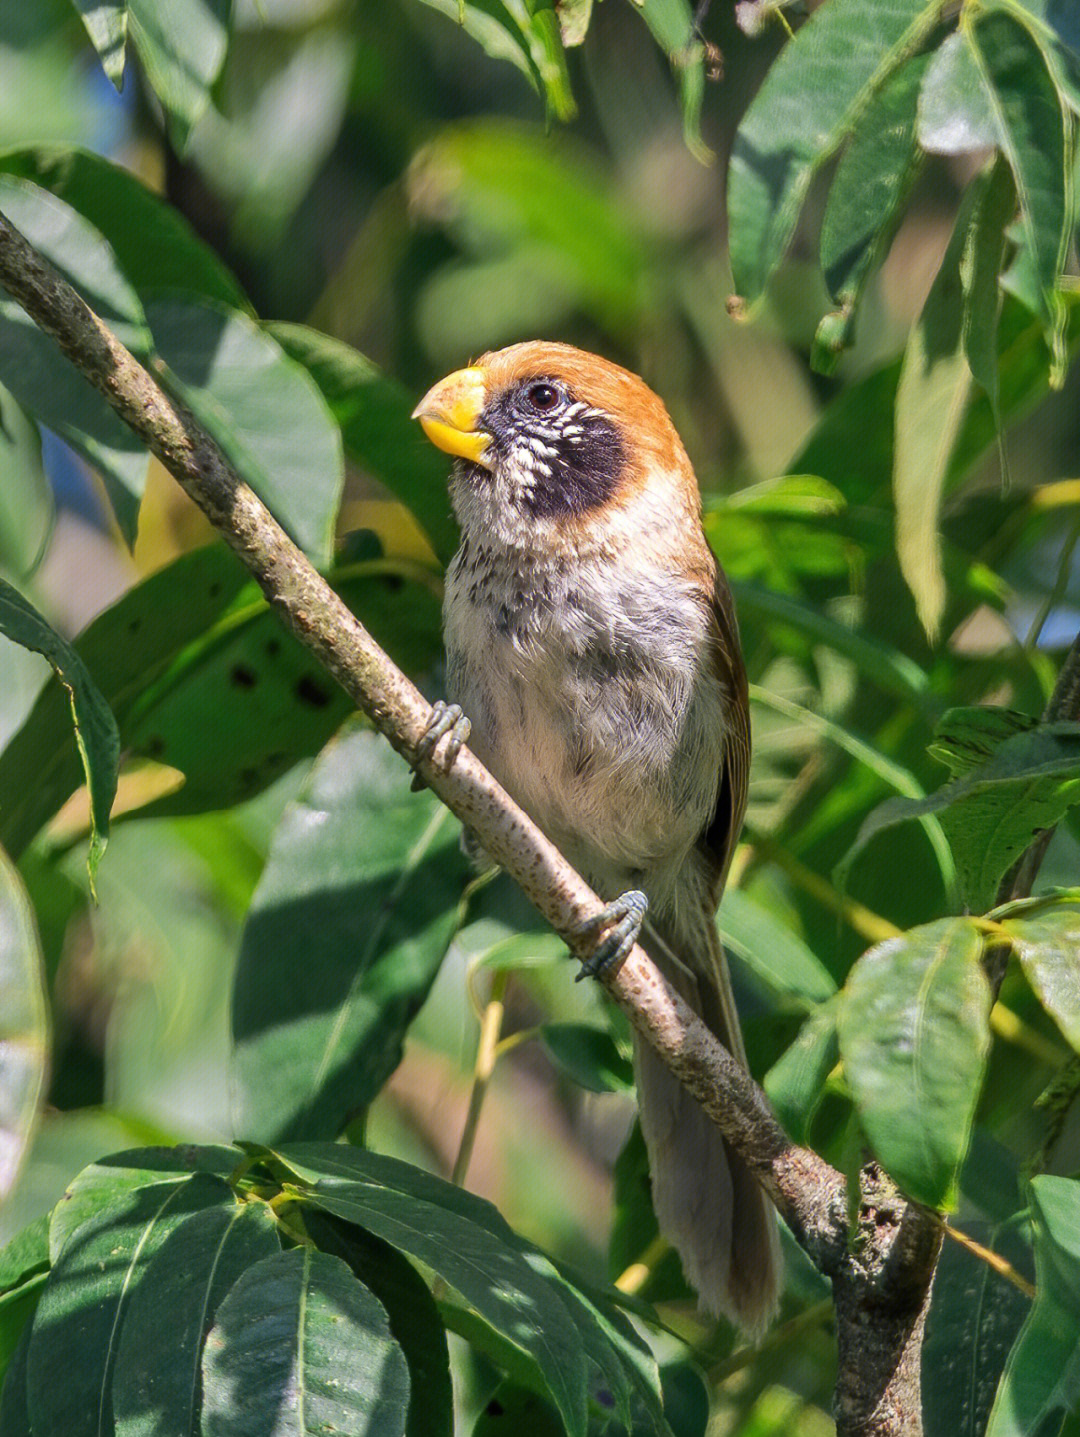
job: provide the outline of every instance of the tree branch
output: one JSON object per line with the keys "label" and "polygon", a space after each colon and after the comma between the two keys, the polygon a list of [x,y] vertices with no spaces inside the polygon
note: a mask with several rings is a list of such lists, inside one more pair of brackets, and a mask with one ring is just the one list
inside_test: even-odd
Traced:
{"label": "tree branch", "polygon": [[[602,909],[601,901],[467,748],[462,750],[450,773],[416,754],[431,712],[428,704],[306,559],[196,421],[124,347],[70,286],[5,218],[0,215],[0,282],[36,323],[56,340],[64,353],[200,507],[254,577],[284,625],[317,656],[321,663],[448,807],[476,833],[489,855],[507,871],[579,958],[587,956],[587,943],[571,938],[573,928]],[[697,1100],[758,1178],[813,1261],[825,1272],[834,1271],[844,1255],[847,1224],[843,1177],[810,1150],[794,1146],[777,1122],[761,1089],[710,1033],[638,945],[616,974],[604,975],[605,986],[623,1011]]]}

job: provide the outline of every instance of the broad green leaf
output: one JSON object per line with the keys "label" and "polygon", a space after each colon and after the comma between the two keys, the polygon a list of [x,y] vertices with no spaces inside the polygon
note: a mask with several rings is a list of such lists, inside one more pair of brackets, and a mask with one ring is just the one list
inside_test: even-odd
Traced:
{"label": "broad green leaf", "polygon": [[202,1396],[202,1354],[204,1337],[224,1296],[249,1268],[281,1251],[274,1220],[268,1206],[253,1202],[213,1207],[193,1214],[172,1230],[148,1264],[128,1308],[120,1332],[112,1390],[117,1437],[198,1437]]}
{"label": "broad green leaf", "polygon": [[390,1329],[408,1364],[410,1379],[410,1398],[405,1437],[453,1437],[454,1411],[446,1331],[431,1293],[414,1266],[390,1245],[360,1229],[312,1209],[304,1209],[304,1225],[319,1249],[345,1260],[357,1278],[368,1288],[386,1311]]}
{"label": "broad green leaf", "polygon": [[[34,1315],[47,1279],[47,1273],[41,1272],[29,1278],[23,1283],[0,1297],[0,1385],[4,1380],[5,1373],[14,1362],[21,1343],[28,1335]],[[0,1401],[0,1421],[3,1421],[3,1405]],[[4,1424],[0,1428],[7,1437],[8,1427]]]}
{"label": "broad green leaf", "polygon": [[[966,30],[982,80],[990,95],[998,131],[997,142],[1012,171],[1020,207],[1021,263],[1002,279],[1039,316],[1052,349],[1051,385],[1057,388],[1063,379],[1066,360],[1064,335],[1065,312],[1057,293],[1071,231],[1071,163],[1067,154],[1066,123],[1057,94],[1040,51],[1029,31],[1004,13],[990,13]],[[1017,280],[1031,269],[1034,285]]]}
{"label": "broad green leaf", "polygon": [[66,1437],[112,1437],[111,1387],[122,1323],[153,1255],[170,1233],[193,1212],[230,1201],[229,1189],[218,1179],[202,1174],[183,1181],[130,1189],[81,1225],[66,1242],[51,1272],[35,1316],[28,1356],[29,1410],[34,1431],[64,1433]]}
{"label": "broad green leaf", "polygon": [[611,1034],[605,1030],[583,1023],[557,1022],[543,1024],[539,1031],[541,1041],[559,1068],[583,1088],[595,1092],[632,1092],[634,1083],[631,1059],[619,1050]]}
{"label": "broad green leaf", "polygon": [[963,346],[964,295],[959,266],[968,243],[977,190],[972,186],[966,196],[949,245],[921,313],[910,334],[902,362],[896,398],[893,488],[896,509],[898,558],[903,575],[914,597],[919,618],[931,642],[936,638],[946,603],[939,528],[940,505],[951,453],[961,426],[971,386],[971,376]]}
{"label": "broad green leaf", "polygon": [[919,665],[895,648],[868,634],[848,627],[821,611],[820,607],[746,583],[734,583],[732,587],[739,613],[759,615],[781,627],[787,625],[799,633],[836,651],[853,662],[857,669],[885,691],[906,699],[920,700],[929,688],[929,680]]}
{"label": "broad green leaf", "polygon": [[272,324],[265,327],[286,353],[308,370],[320,390],[341,430],[347,456],[376,476],[413,513],[442,563],[447,563],[457,548],[459,536],[447,493],[448,467],[447,457],[424,440],[411,414],[417,398],[351,347],[305,326],[290,324]]}
{"label": "broad green leaf", "polygon": [[542,1369],[548,1389],[572,1435],[584,1437],[587,1372],[582,1337],[561,1297],[559,1277],[544,1256],[517,1237],[489,1203],[395,1160],[346,1148],[310,1144],[284,1148],[279,1155],[302,1178],[315,1183],[307,1199],[325,1211],[365,1229],[428,1266],[514,1344],[533,1357]]}
{"label": "broad green leaf", "polygon": [[1063,1035],[1075,1050],[1080,1051],[1080,907],[1075,903],[1058,903],[1032,913],[1003,918],[1002,925],[1008,933],[1025,975],[1043,1007],[1055,1021]]}
{"label": "broad green leaf", "polygon": [[493,58],[505,60],[515,65],[526,77],[538,92],[542,92],[542,84],[531,46],[524,42],[519,25],[513,23],[507,7],[498,0],[422,0],[457,23]]}
{"label": "broad green leaf", "polygon": [[563,1437],[565,1428],[556,1407],[528,1387],[520,1386],[508,1379],[498,1385],[471,1428],[471,1437],[514,1437],[518,1434],[527,1432],[530,1437]]}
{"label": "broad green leaf", "polygon": [[1044,1425],[1053,1414],[1074,1411],[1080,1399],[1080,1349],[1075,1338],[1080,1319],[1080,1181],[1043,1174],[1032,1179],[1031,1190],[1034,1229],[1037,1297],[1007,1363],[986,1431],[986,1437],[1025,1437],[1054,1429]]}
{"label": "broad green leaf", "polygon": [[782,1125],[796,1143],[807,1143],[811,1123],[824,1094],[826,1080],[839,1061],[837,1030],[837,1002],[829,1001],[817,1008],[805,1021],[796,1039],[764,1076],[763,1086]]}
{"label": "broad green leaf", "polygon": [[919,57],[898,68],[871,98],[838,165],[830,190],[823,220],[820,243],[822,268],[831,295],[843,307],[842,344],[850,342],[856,310],[870,270],[889,240],[900,209],[918,170],[919,157],[915,141],[916,102],[927,61]]}
{"label": "broad green leaf", "polygon": [[[0,294],[0,380],[32,417],[58,434],[101,472],[123,534],[133,542],[148,460],[142,445],[62,353],[53,338],[40,330],[14,301]],[[74,287],[128,348],[138,355],[147,353],[151,340],[140,301],[119,268],[114,254],[99,232],[70,207],[40,187],[13,176],[0,174],[0,210]]]}
{"label": "broad green leaf", "polygon": [[193,293],[244,310],[249,304],[239,284],[208,244],[199,239],[179,211],[153,192],[127,169],[84,149],[53,145],[0,152],[0,172],[16,175],[46,189],[77,212],[103,236],[112,249],[124,277],[144,302],[160,291]]}
{"label": "broad green leaf", "polygon": [[244,929],[233,1000],[233,1030],[237,1046],[235,1080],[238,1130],[259,1137],[334,1137],[374,1098],[400,1060],[405,1031],[427,995],[458,921],[467,869],[459,854],[457,821],[431,793],[412,794],[407,769],[377,734],[356,730],[340,738],[322,756],[303,795],[280,826]]}
{"label": "broad green leaf", "polygon": [[385,1309],[340,1259],[306,1246],[263,1259],[244,1272],[221,1304],[206,1343],[203,1365],[204,1397],[201,1432],[207,1437],[247,1437],[253,1433],[273,1433],[285,1437],[314,1437],[325,1432],[363,1433],[365,1437],[395,1437],[406,1432],[405,1417],[409,1401],[409,1374],[404,1355],[391,1334]]}
{"label": "broad green leaf", "polygon": [[909,1196],[932,1207],[949,1208],[955,1203],[957,1174],[966,1152],[990,1043],[988,1020],[992,994],[980,963],[982,940],[974,925],[963,919],[946,919],[918,928],[869,950],[853,967],[840,998],[838,1034],[845,1075],[867,1136],[883,1166]]}
{"label": "broad green leaf", "polygon": [[1015,210],[1015,186],[1007,164],[999,157],[980,193],[960,268],[964,292],[964,351],[972,376],[987,395],[996,420],[1000,427],[998,344],[998,331],[1002,294],[999,281],[1006,241],[1006,228]]}
{"label": "broad green leaf", "polygon": [[50,486],[42,465],[40,436],[36,427],[10,393],[0,385],[0,569],[21,580],[34,570],[41,557],[52,527],[55,507]]}
{"label": "broad green leaf", "polygon": [[1069,105],[1075,112],[1080,113],[1080,12],[1066,0],[983,0],[986,8],[1004,10],[1025,25],[1032,34],[1044,56],[1063,104]]}
{"label": "broad green leaf", "polygon": [[716,922],[722,942],[740,957],[753,974],[760,979],[776,994],[795,998],[808,1007],[829,998],[837,989],[833,977],[803,940],[774,914],[737,889],[729,889],[724,895]]}
{"label": "broad green leaf", "polygon": [[6,1437],[32,1437],[29,1415],[26,1368],[31,1329],[28,1324],[25,1328],[7,1369],[0,1392],[0,1428]]}
{"label": "broad green leaf", "polygon": [[1029,715],[996,706],[982,705],[948,709],[935,724],[933,739],[927,747],[928,753],[947,766],[953,779],[963,777],[975,771],[992,756],[1005,741],[1038,726],[1038,720]]}
{"label": "broad green leaf", "polygon": [[16,1288],[29,1278],[48,1269],[49,1261],[49,1219],[47,1214],[43,1214],[18,1232],[0,1251],[0,1294]]}
{"label": "broad green leaf", "polygon": [[700,118],[705,82],[705,53],[698,32],[694,10],[688,0],[634,0],[635,5],[656,41],[667,54],[675,72],[679,86],[686,145],[700,159],[706,160],[712,157],[701,136]]}
{"label": "broad green leaf", "polygon": [[[118,718],[125,754],[170,765],[184,775],[184,786],[141,812],[190,813],[229,807],[261,791],[300,758],[317,753],[354,706],[298,641],[285,631],[241,566],[224,546],[214,545],[185,555],[136,586],[88,627],[75,643]],[[56,683],[44,689],[28,719],[0,755],[0,841],[17,855],[79,785],[80,769],[70,744],[70,720],[64,691]],[[375,561],[345,568],[330,577],[338,591],[396,662],[413,674],[429,668],[440,649],[440,610],[428,576],[400,564]],[[216,714],[212,742],[207,741],[205,713]],[[23,781],[28,770],[38,775],[34,786]]]}
{"label": "broad green leaf", "polygon": [[[108,839],[109,816],[116,789],[119,758],[119,736],[114,716],[80,656],[17,591],[0,580],[0,632],[23,647],[42,654],[53,668],[67,696],[75,739],[90,795],[92,829],[88,863],[92,880]],[[26,787],[26,773],[24,769],[21,782]]]}
{"label": "broad green leaf", "polygon": [[127,6],[124,0],[72,0],[81,14],[89,37],[100,57],[103,68],[118,91],[122,88],[125,65],[125,50],[127,35]]}
{"label": "broad green leaf", "polygon": [[288,358],[274,340],[242,312],[193,298],[163,298],[150,302],[147,311],[157,352],[169,368],[164,380],[178,393],[277,519],[318,566],[328,564],[344,476],[341,436],[321,394],[305,370]]}
{"label": "broad green leaf", "polygon": [[[44,977],[44,964],[32,908],[18,874],[4,852],[0,849],[0,1073],[4,1079],[0,1085],[0,1204],[11,1190],[23,1162],[43,1094],[48,1059],[49,1023]],[[0,1253],[0,1272],[4,1256]]]}
{"label": "broad green leaf", "polygon": [[992,95],[985,84],[967,32],[961,29],[948,36],[933,54],[926,73],[918,105],[918,141],[928,153],[951,155],[970,153],[997,146],[1000,131]]}
{"label": "broad green leaf", "polygon": [[756,301],[783,254],[794,230],[801,204],[814,172],[854,133],[869,102],[890,74],[913,54],[937,19],[938,6],[922,0],[833,0],[817,10],[781,53],[743,119],[734,143],[728,179],[728,206],[731,264],[736,291],[748,301]]}
{"label": "broad green leaf", "polygon": [[922,800],[888,799],[868,815],[842,865],[845,872],[874,835],[903,821],[937,812],[953,852],[963,893],[971,910],[984,913],[992,904],[1001,877],[1028,846],[1037,830],[1054,827],[1071,805],[1080,802],[1080,723],[1043,724],[1004,740],[985,762]]}
{"label": "broad green leaf", "polygon": [[67,1186],[62,1199],[51,1211],[49,1226],[49,1249],[54,1265],[83,1226],[95,1220],[104,1209],[123,1205],[133,1194],[154,1187],[178,1189],[197,1175],[225,1180],[244,1158],[238,1149],[224,1147],[179,1145],[129,1149],[106,1157],[83,1168]]}

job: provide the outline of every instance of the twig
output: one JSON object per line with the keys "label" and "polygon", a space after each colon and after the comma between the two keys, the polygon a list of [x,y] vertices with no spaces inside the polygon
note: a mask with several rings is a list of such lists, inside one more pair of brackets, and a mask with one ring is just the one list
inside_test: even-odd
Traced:
{"label": "twig", "polygon": [[959,1229],[952,1226],[944,1219],[934,1214],[944,1234],[986,1264],[1030,1299],[1035,1299],[1036,1289],[1006,1258],[983,1245]]}
{"label": "twig", "polygon": [[451,1181],[459,1187],[464,1184],[472,1154],[482,1106],[499,1054],[499,1040],[505,1009],[504,1000],[508,977],[507,970],[497,970],[493,977],[491,995],[483,1011],[478,1039],[470,1098],[457,1154],[451,1175]]}

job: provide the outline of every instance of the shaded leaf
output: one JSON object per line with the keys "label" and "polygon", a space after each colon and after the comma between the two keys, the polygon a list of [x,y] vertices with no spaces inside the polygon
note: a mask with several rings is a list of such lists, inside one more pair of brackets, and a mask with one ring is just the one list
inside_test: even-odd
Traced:
{"label": "shaded leaf", "polygon": [[1026,976],[1044,1008],[1054,1020],[1065,1038],[1075,1050],[1080,1051],[1080,906],[1074,903],[1057,903],[1032,912],[1002,919],[1002,926],[1007,932]]}
{"label": "shaded leaf", "polygon": [[467,869],[458,849],[458,820],[430,793],[412,794],[408,770],[378,734],[355,730],[331,745],[317,764],[302,798],[290,809],[278,831],[244,929],[233,1000],[238,1130],[257,1136],[336,1136],[375,1096],[400,1060],[405,1031],[427,994],[457,924]]}
{"label": "shaded leaf", "polygon": [[202,1355],[204,1339],[221,1302],[235,1282],[255,1263],[281,1252],[276,1225],[268,1206],[255,1203],[216,1206],[193,1214],[170,1232],[147,1266],[128,1308],[121,1329],[111,1393],[118,1437],[197,1437],[202,1400]]}
{"label": "shaded leaf", "polygon": [[997,706],[981,705],[948,709],[936,723],[933,738],[927,749],[930,754],[948,767],[953,778],[962,777],[978,769],[1009,738],[1037,727],[1038,720],[1029,715]]}
{"label": "shaded leaf", "polygon": [[304,326],[279,323],[265,327],[286,353],[310,372],[341,429],[347,455],[381,480],[414,515],[439,558],[446,564],[457,549],[459,535],[447,492],[448,468],[446,457],[426,441],[411,415],[417,398],[349,345]]}
{"label": "shaded leaf", "polygon": [[1067,104],[1076,112],[1080,112],[1080,17],[1075,7],[1066,0],[986,0],[987,8],[1003,9],[1026,25],[1043,54],[1063,104]]}
{"label": "shaded leaf", "polygon": [[701,137],[700,118],[705,82],[705,53],[695,23],[695,13],[688,0],[634,0],[635,5],[660,47],[666,52],[675,72],[679,87],[684,126],[684,137],[688,148],[701,160],[711,159],[711,154]]}
{"label": "shaded leaf", "polygon": [[717,920],[717,926],[722,942],[741,958],[748,968],[776,994],[795,997],[808,1006],[828,999],[837,989],[833,977],[803,940],[774,914],[737,889],[729,889],[724,894]]}
{"label": "shaded leaf", "polygon": [[909,58],[937,19],[938,7],[923,0],[895,0],[884,6],[876,0],[836,0],[818,9],[780,54],[743,119],[735,140],[728,179],[728,205],[731,264],[736,291],[750,302],[758,298],[793,234],[801,204],[813,174],[853,132],[867,104],[892,70]]}
{"label": "shaded leaf", "polygon": [[164,381],[177,392],[282,525],[318,566],[328,564],[344,475],[340,433],[322,397],[307,372],[286,356],[276,342],[244,313],[199,299],[161,299],[150,301],[147,312],[158,353],[169,369]]}
{"label": "shaded leaf", "polygon": [[[121,530],[128,542],[133,542],[149,458],[141,443],[60,350],[55,341],[36,326],[16,302],[0,294],[0,380],[29,414],[55,432],[101,472]],[[117,265],[116,257],[101,235],[75,211],[44,189],[13,176],[0,174],[0,210],[74,287],[129,349],[141,356],[148,351],[150,339],[141,303]]]}
{"label": "shaded leaf", "polygon": [[43,655],[53,668],[67,696],[78,751],[90,795],[92,829],[88,863],[92,880],[108,839],[110,809],[115,796],[119,758],[119,735],[114,717],[80,656],[15,589],[0,580],[0,632],[23,647]]}
{"label": "shaded leaf", "polygon": [[228,1188],[219,1179],[200,1174],[189,1179],[131,1189],[95,1213],[73,1233],[57,1256],[35,1316],[28,1356],[29,1410],[34,1431],[64,1433],[66,1437],[110,1437],[113,1431],[111,1389],[119,1331],[153,1255],[174,1228],[195,1211],[232,1200]]}
{"label": "shaded leaf", "polygon": [[409,1375],[404,1356],[391,1335],[385,1309],[340,1259],[306,1246],[263,1259],[243,1273],[219,1308],[206,1343],[203,1364],[204,1396],[202,1431],[206,1437],[248,1437],[251,1433],[273,1432],[298,1437],[338,1431],[384,1437],[404,1434],[409,1397]]}
{"label": "shaded leaf", "polygon": [[870,949],[854,966],[841,994],[837,1028],[845,1075],[867,1136],[883,1166],[909,1196],[930,1206],[948,1208],[955,1202],[956,1178],[967,1148],[989,1047],[990,989],[979,960],[983,943],[975,926],[965,919],[947,919],[922,926]]}
{"label": "shaded leaf", "polygon": [[304,1213],[304,1226],[319,1248],[346,1261],[357,1278],[370,1290],[387,1313],[391,1334],[400,1347],[410,1370],[410,1397],[405,1437],[452,1437],[454,1413],[446,1331],[430,1291],[416,1269],[389,1244],[356,1227],[309,1208]]}
{"label": "shaded leaf", "polygon": [[[5,854],[0,849],[0,1073],[4,1079],[0,1085],[0,1204],[11,1191],[25,1156],[43,1095],[48,1058],[49,1022],[45,989],[44,964],[32,908],[21,880]],[[0,1288],[3,1284],[4,1251],[0,1256]]]}
{"label": "shaded leaf", "polygon": [[540,1029],[541,1041],[560,1069],[582,1087],[592,1092],[627,1092],[633,1090],[634,1080],[632,1063],[629,1057],[620,1051],[610,1032],[585,1023],[557,1022],[543,1024]]}
{"label": "shaded leaf", "polygon": [[28,1404],[27,1379],[27,1355],[32,1328],[26,1325],[6,1371],[0,1396],[0,1428],[6,1437],[32,1437]]}
{"label": "shaded leaf", "polygon": [[966,901],[974,911],[985,912],[992,903],[1001,877],[1030,843],[1037,830],[1053,827],[1072,804],[1080,801],[1080,725],[1071,723],[1042,724],[1005,740],[985,762],[922,800],[889,799],[869,813],[843,863],[845,872],[874,835],[900,822],[937,812],[956,859],[958,873]]}
{"label": "shaded leaf", "polygon": [[1015,186],[1007,164],[999,157],[979,195],[960,270],[964,289],[964,352],[973,377],[988,396],[996,420],[1000,424],[999,404],[998,327],[1002,296],[999,280],[1006,243],[1006,228],[1014,213],[1016,201]]}
{"label": "shaded leaf", "polygon": [[0,567],[21,580],[33,571],[41,557],[52,526],[54,511],[52,492],[42,465],[41,442],[37,428],[9,392],[0,385]]}
{"label": "shaded leaf", "polygon": [[0,154],[0,171],[22,177],[48,190],[80,214],[108,241],[125,279],[145,303],[151,294],[163,291],[191,292],[243,310],[249,306],[241,287],[210,246],[199,239],[179,211],[145,186],[131,171],[99,155],[69,146],[39,146]]}
{"label": "shaded leaf", "polygon": [[1037,1297],[1009,1358],[987,1426],[986,1437],[1025,1437],[1044,1430],[1041,1425],[1053,1414],[1074,1410],[1080,1398],[1080,1351],[1075,1340],[1080,1317],[1080,1182],[1062,1177],[1043,1175],[1033,1178],[1031,1189],[1037,1281]]}
{"label": "shaded leaf", "polygon": [[839,1061],[837,1026],[838,1002],[832,1001],[823,1004],[807,1017],[795,1040],[764,1076],[763,1086],[783,1127],[796,1143],[807,1143],[812,1120],[824,1096],[826,1080]]}

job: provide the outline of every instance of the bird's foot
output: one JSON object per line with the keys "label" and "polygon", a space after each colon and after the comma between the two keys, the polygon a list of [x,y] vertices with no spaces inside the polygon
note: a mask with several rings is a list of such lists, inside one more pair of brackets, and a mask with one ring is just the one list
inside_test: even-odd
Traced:
{"label": "bird's foot", "polygon": [[648,908],[648,898],[640,890],[627,890],[593,917],[576,926],[571,932],[574,938],[597,937],[599,941],[590,957],[584,961],[575,981],[616,971],[634,947]]}
{"label": "bird's foot", "polygon": [[[439,757],[439,764],[444,772],[449,772],[457,758],[461,748],[467,743],[471,730],[471,723],[459,705],[438,700],[433,704],[431,720],[417,745],[417,756],[421,759],[432,759],[439,744],[445,737],[446,743]],[[427,786],[420,774],[414,774],[412,789],[417,792]]]}

